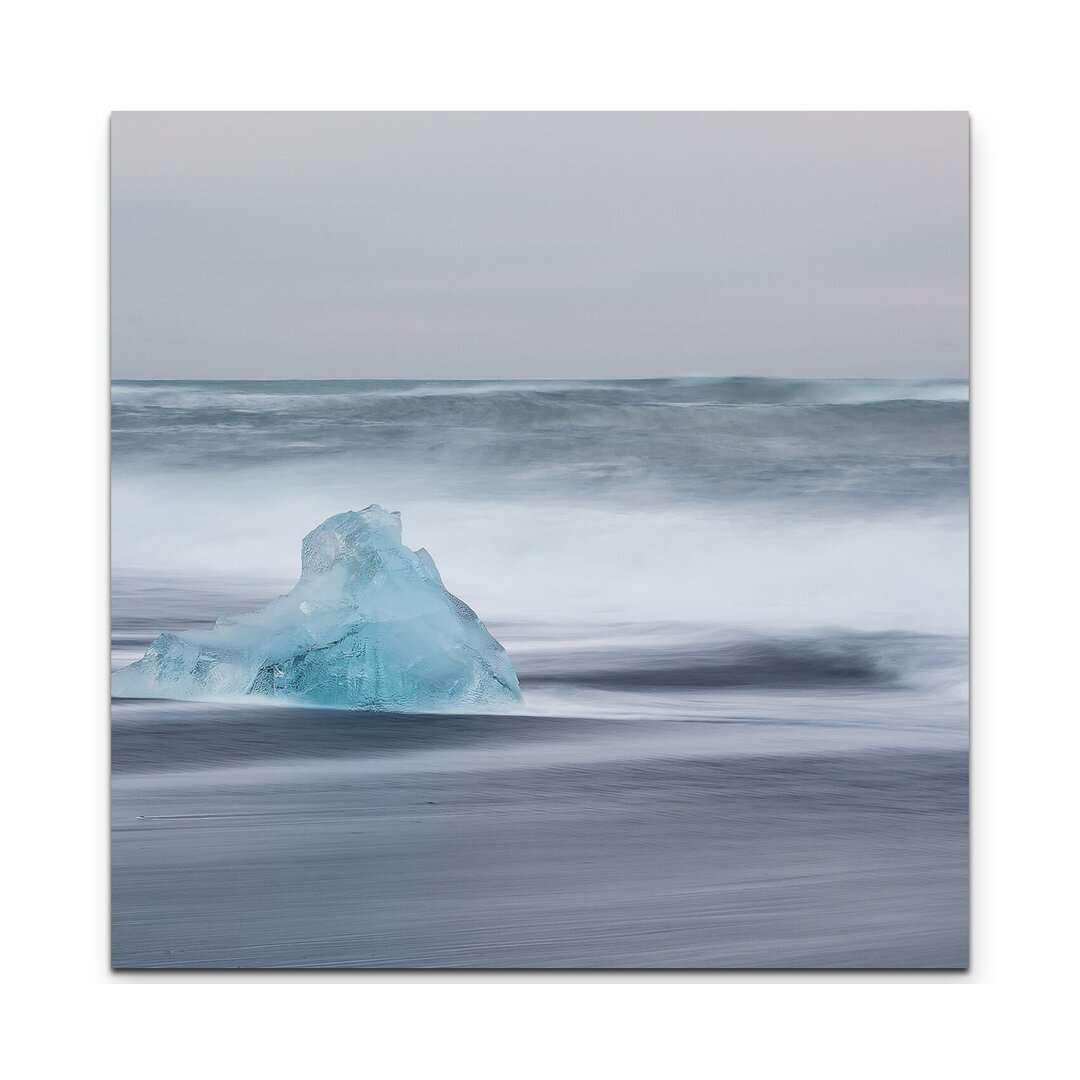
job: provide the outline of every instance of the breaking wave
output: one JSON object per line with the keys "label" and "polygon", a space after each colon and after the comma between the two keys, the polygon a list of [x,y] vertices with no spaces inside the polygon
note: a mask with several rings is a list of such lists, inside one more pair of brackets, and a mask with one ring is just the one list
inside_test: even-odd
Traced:
{"label": "breaking wave", "polygon": [[145,638],[265,604],[296,581],[296,538],[332,514],[377,503],[402,512],[409,546],[430,549],[450,590],[472,606],[510,651],[530,706],[557,711],[591,705],[617,715],[613,692],[668,701],[681,694],[848,692],[882,695],[961,687],[966,676],[968,429],[967,383],[960,381],[709,379],[556,382],[292,382],[114,383],[113,510],[114,638],[118,657],[127,658]]}

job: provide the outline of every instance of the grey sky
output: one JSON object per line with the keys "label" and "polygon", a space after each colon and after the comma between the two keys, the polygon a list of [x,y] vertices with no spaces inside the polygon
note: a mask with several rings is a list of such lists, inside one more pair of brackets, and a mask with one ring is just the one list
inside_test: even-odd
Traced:
{"label": "grey sky", "polygon": [[515,378],[735,374],[922,377],[967,375],[968,118],[956,113],[120,113],[112,118],[112,374],[118,378]]}

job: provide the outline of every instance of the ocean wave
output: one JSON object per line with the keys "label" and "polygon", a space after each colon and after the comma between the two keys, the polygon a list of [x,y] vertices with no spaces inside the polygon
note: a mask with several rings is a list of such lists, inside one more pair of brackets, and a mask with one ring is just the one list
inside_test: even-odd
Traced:
{"label": "ocean wave", "polygon": [[833,498],[926,503],[967,495],[967,414],[966,383],[857,380],[667,379],[541,383],[117,383],[114,388],[112,445],[115,477],[190,472],[225,481],[230,474],[261,472],[249,482],[263,490],[306,489],[347,478],[380,476],[402,493],[426,492],[469,497],[480,491],[511,499],[542,492],[562,499],[793,499]]}
{"label": "ocean wave", "polygon": [[776,637],[750,631],[718,638],[671,639],[662,628],[655,628],[653,639],[592,645],[578,642],[571,647],[515,650],[514,660],[524,691],[556,684],[615,690],[711,690],[745,688],[805,690],[847,688],[945,687],[962,681],[966,672],[967,642],[963,636],[908,633],[832,631]]}
{"label": "ocean wave", "polygon": [[580,403],[602,402],[620,404],[639,402],[652,405],[723,404],[858,404],[896,400],[964,402],[968,400],[968,381],[957,379],[907,380],[867,379],[794,379],[739,376],[735,377],[667,378],[627,380],[439,380],[421,381],[363,380],[202,381],[148,381],[116,380],[113,384],[113,404],[127,408],[142,407],[205,408],[216,403],[225,408],[257,400],[260,408],[287,409],[314,403],[325,408],[329,400],[338,401],[439,399],[516,398],[549,404],[568,399]]}

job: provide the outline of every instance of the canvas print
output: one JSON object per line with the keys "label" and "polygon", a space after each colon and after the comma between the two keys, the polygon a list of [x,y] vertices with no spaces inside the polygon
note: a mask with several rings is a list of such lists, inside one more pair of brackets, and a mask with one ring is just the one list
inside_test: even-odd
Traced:
{"label": "canvas print", "polygon": [[116,113],[111,122],[112,586],[111,956],[114,968],[547,969],[958,969],[968,964],[968,117],[958,113],[220,113]]}

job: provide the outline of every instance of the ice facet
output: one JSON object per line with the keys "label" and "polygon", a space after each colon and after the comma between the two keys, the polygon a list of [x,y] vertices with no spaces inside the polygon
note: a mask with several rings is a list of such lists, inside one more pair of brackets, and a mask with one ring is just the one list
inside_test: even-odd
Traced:
{"label": "ice facet", "polygon": [[446,590],[429,553],[402,545],[400,516],[375,505],[331,517],[303,538],[301,577],[293,590],[257,612],[218,620],[213,629],[161,634],[141,660],[113,674],[113,696],[205,699],[257,695],[331,707],[393,711],[423,711],[497,707],[522,701],[517,676],[506,652],[467,605]]}

